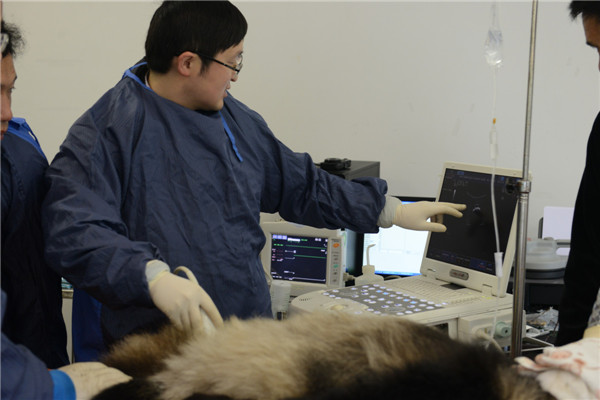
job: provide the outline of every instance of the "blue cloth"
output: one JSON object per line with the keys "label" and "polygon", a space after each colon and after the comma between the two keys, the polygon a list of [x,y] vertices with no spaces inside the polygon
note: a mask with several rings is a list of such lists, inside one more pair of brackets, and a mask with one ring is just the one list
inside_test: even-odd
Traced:
{"label": "blue cloth", "polygon": [[72,324],[72,341],[74,362],[91,361],[98,360],[105,347],[101,329],[101,303],[92,297],[83,290],[75,288],[73,296],[72,321],[77,322]]}
{"label": "blue cloth", "polygon": [[49,371],[53,381],[54,386],[53,395],[53,400],[76,400],[76,391],[73,382],[69,376],[65,373],[59,370],[52,370]]}
{"label": "blue cloth", "polygon": [[44,259],[44,250],[40,211],[45,192],[44,185],[44,175],[48,163],[34,135],[24,119],[15,118],[9,122],[8,130],[1,143],[1,207],[2,229],[1,244],[1,287],[7,295],[9,304],[3,324],[2,331],[12,342],[24,345],[50,368],[56,368],[69,363],[66,349],[67,337],[62,312],[62,292],[60,276],[48,267]]}
{"label": "blue cloth", "polygon": [[[53,391],[54,385],[51,376],[43,362],[35,356],[24,346],[15,344],[2,332],[1,341],[1,381],[0,398],[7,400],[22,400],[24,399],[49,400],[53,399]],[[0,325],[4,319],[7,306],[7,300],[5,292],[1,291],[1,316]]]}
{"label": "blue cloth", "polygon": [[14,117],[9,121],[9,126],[8,131],[26,141],[30,143],[33,148],[38,152],[42,159],[47,159],[41,147],[37,138],[28,124],[24,118]]}
{"label": "blue cloth", "polygon": [[[130,79],[131,72],[76,121],[47,172],[49,191],[43,208],[47,258],[51,265],[77,287],[86,291],[103,303],[101,321],[104,341],[108,343],[133,331],[155,328],[167,318],[153,306],[145,276],[146,262],[160,258],[173,268],[182,265],[189,267],[225,317],[235,315],[242,318],[271,315],[270,295],[259,256],[265,240],[259,224],[260,212],[278,212],[287,220],[318,227],[347,228],[361,232],[377,232],[376,221],[385,203],[386,182],[368,177],[351,183],[317,168],[308,154],[295,153],[277,140],[259,115],[229,95],[221,112],[193,111],[159,96],[142,84],[143,79]],[[139,78],[146,74],[146,66],[140,66],[132,73]],[[235,146],[225,129],[222,118],[226,121],[235,142]]]}

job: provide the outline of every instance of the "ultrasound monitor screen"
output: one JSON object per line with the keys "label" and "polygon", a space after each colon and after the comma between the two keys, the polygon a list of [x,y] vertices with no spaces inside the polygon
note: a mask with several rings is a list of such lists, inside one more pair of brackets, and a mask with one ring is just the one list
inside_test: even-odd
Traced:
{"label": "ultrasound monitor screen", "polygon": [[271,251],[271,275],[273,279],[326,284],[327,264],[328,238],[318,237],[307,237],[303,236],[280,234],[272,234]]}
{"label": "ultrasound monitor screen", "polygon": [[[494,262],[494,254],[497,250],[491,199],[491,174],[451,169],[446,170],[438,201],[466,204],[467,208],[463,212],[463,218],[444,217],[444,223],[448,230],[444,233],[431,233],[426,257],[442,262],[494,275],[495,271]],[[500,251],[505,252],[518,200],[518,190],[517,185],[520,178],[496,175],[494,181],[494,194],[498,226]]]}

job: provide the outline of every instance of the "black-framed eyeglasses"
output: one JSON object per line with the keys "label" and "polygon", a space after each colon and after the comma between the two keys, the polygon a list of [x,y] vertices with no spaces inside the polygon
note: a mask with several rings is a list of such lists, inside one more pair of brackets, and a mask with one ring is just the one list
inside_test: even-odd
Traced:
{"label": "black-framed eyeglasses", "polygon": [[242,70],[243,64],[243,56],[242,54],[238,55],[237,59],[236,60],[236,64],[232,66],[232,65],[227,64],[214,58],[195,51],[194,52],[194,53],[201,57],[208,59],[226,67],[234,71],[235,71],[236,75]]}
{"label": "black-framed eyeglasses", "polygon": [[9,35],[6,33],[1,33],[0,36],[0,53],[5,51],[5,50],[8,45],[9,41]]}

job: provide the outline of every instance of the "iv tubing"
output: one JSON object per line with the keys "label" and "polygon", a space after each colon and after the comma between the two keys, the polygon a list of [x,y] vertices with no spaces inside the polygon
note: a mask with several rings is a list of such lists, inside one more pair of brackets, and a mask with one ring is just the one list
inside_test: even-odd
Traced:
{"label": "iv tubing", "polygon": [[[497,78],[497,72],[500,64],[490,64],[492,71],[493,91],[492,114],[492,127],[490,133],[490,157],[493,162],[493,166],[490,185],[491,202],[495,237],[496,251],[494,255],[494,262],[495,274],[498,278],[497,283],[496,303],[494,310],[492,324],[490,328],[490,335],[493,341],[499,309],[500,283],[502,279],[502,253],[500,249],[500,245],[498,225],[496,209],[495,194],[495,190],[494,186],[496,173],[498,151],[497,144],[497,132],[495,127],[496,121]],[[496,2],[492,5],[493,19],[492,24],[497,24]],[[495,28],[500,29],[496,25]]]}
{"label": "iv tubing", "polygon": [[494,188],[495,174],[497,163],[497,140],[495,127],[496,121],[495,117],[496,113],[497,82],[497,72],[498,68],[492,66],[493,80],[493,91],[492,124],[492,130],[490,136],[490,155],[493,162],[493,168],[491,178],[491,200],[496,242],[496,252],[500,252],[500,248],[498,228],[495,199]]}

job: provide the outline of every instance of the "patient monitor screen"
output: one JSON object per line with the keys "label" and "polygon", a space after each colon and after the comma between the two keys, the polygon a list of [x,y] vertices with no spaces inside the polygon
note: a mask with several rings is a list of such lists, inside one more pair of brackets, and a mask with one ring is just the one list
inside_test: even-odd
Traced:
{"label": "patient monitor screen", "polygon": [[[444,217],[444,222],[448,231],[444,233],[431,233],[426,257],[446,263],[490,274],[495,274],[494,261],[494,254],[496,250],[496,241],[492,209],[491,192],[491,174],[451,169],[446,170],[440,193],[439,201],[466,204],[467,208],[463,213],[463,218]],[[496,175],[494,181],[494,190],[498,227],[500,252],[505,252],[518,200],[518,190],[517,185],[520,178]]]}
{"label": "patient monitor screen", "polygon": [[326,284],[327,264],[328,238],[318,237],[293,236],[284,234],[272,234],[271,251],[271,275],[273,279],[287,280],[301,282]]}

